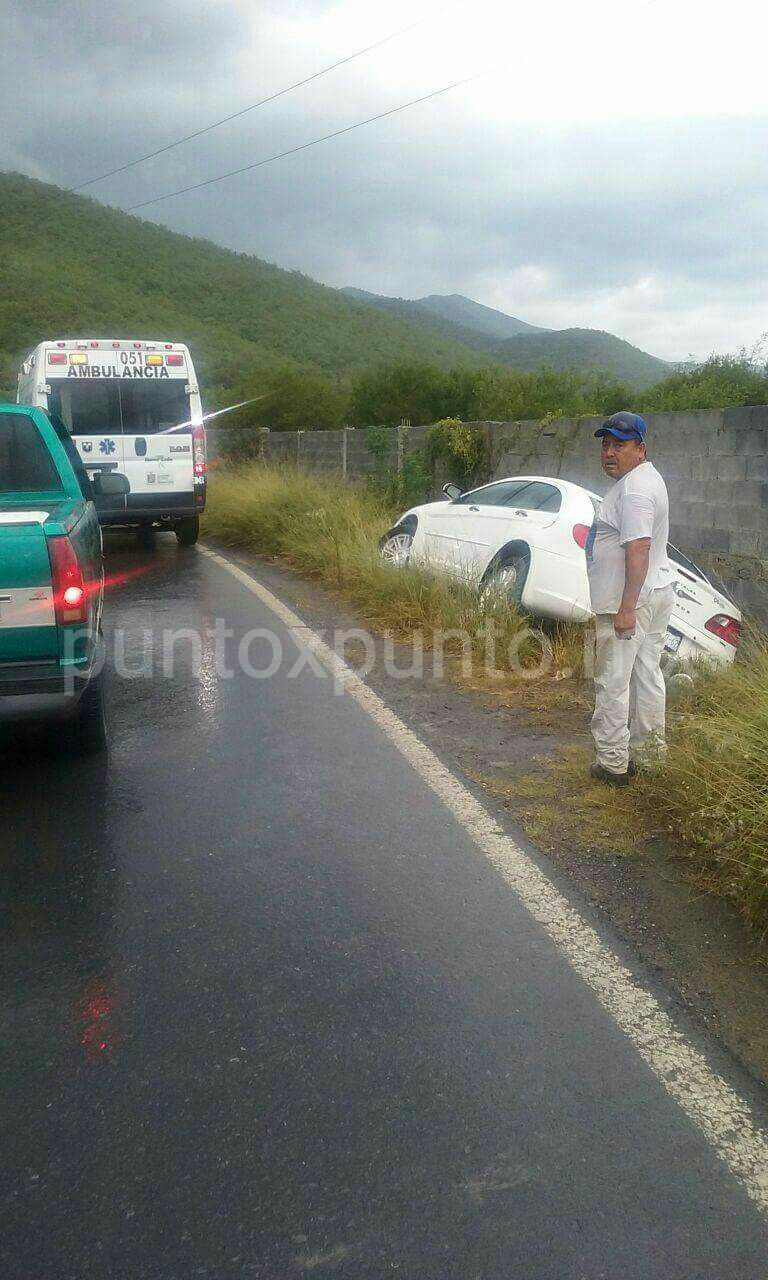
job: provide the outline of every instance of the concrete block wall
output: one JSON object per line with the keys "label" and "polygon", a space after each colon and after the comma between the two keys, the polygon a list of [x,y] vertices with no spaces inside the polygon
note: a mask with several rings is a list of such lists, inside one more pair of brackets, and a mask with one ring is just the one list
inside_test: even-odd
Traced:
{"label": "concrete block wall", "polygon": [[[721,579],[745,610],[768,622],[768,406],[721,410],[706,410],[647,415],[649,454],[668,483],[671,503],[671,539],[683,552]],[[517,474],[555,475],[579,483],[602,495],[609,485],[599,463],[599,445],[593,434],[602,419],[579,418],[552,421],[482,422],[465,424],[484,433],[488,447],[488,479]],[[424,448],[429,426],[389,429],[389,446],[382,460],[372,456],[367,449],[365,430],[286,432],[230,431],[215,428],[208,432],[210,454],[285,460],[323,471],[338,471],[352,479],[374,474],[381,467],[398,470],[409,454]],[[436,494],[444,477],[435,473],[434,486]]]}
{"label": "concrete block wall", "polygon": [[[746,610],[768,621],[768,407],[647,415],[649,455],[667,482],[670,494],[671,540],[702,567],[719,577]],[[602,419],[560,420],[550,423],[491,424],[493,476],[532,472],[559,475],[603,494],[609,484],[600,467],[598,443],[593,436]]]}

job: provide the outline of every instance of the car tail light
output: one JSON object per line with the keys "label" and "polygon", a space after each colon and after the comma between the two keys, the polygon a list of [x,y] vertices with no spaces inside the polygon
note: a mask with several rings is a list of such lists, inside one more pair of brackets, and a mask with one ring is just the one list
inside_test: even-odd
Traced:
{"label": "car tail light", "polygon": [[60,352],[48,352],[47,359],[49,365],[65,365],[67,362],[67,356],[65,352]]}
{"label": "car tail light", "polygon": [[167,366],[180,367],[183,363],[183,356],[179,353],[167,354],[165,358]]}
{"label": "car tail light", "polygon": [[158,354],[148,354],[145,359],[146,365],[153,366],[162,365],[163,361],[162,355]]}
{"label": "car tail light", "polygon": [[732,646],[737,647],[740,641],[741,625],[739,621],[729,615],[716,614],[705,623],[705,629]]}
{"label": "car tail light", "polygon": [[86,352],[82,351],[78,351],[70,354],[69,359],[69,363],[72,365],[87,365],[88,359]]}
{"label": "car tail light", "polygon": [[591,527],[583,524],[576,524],[572,530],[572,534],[575,541],[582,549],[586,548],[587,542],[591,531]]}
{"label": "car tail light", "polygon": [[52,582],[56,620],[58,625],[85,623],[88,618],[88,610],[87,589],[75,551],[69,538],[65,536],[50,538],[48,543],[52,572]]}
{"label": "car tail light", "polygon": [[205,432],[202,426],[197,425],[192,427],[193,451],[193,458],[194,476],[197,481],[202,481],[206,478],[207,470]]}

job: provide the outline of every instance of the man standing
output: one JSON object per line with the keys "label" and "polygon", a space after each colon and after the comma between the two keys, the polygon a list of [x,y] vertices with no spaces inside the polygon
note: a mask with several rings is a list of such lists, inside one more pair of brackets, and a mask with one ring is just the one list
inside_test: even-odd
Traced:
{"label": "man standing", "polygon": [[597,758],[590,771],[594,779],[624,787],[636,771],[635,757],[650,746],[660,747],[664,740],[666,687],[659,666],[673,604],[672,570],[667,557],[669,510],[667,486],[646,455],[646,424],[642,417],[632,412],[618,412],[608,419],[595,434],[601,441],[602,470],[615,482],[601,503],[587,546],[587,565],[592,607],[596,620],[595,685],[595,711],[591,723]]}

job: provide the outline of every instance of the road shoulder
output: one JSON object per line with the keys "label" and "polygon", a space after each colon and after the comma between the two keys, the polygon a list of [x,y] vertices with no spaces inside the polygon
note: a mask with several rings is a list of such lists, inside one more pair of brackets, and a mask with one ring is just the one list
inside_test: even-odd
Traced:
{"label": "road shoulder", "polygon": [[[555,839],[537,843],[553,873],[576,886],[650,968],[668,985],[707,1033],[716,1037],[727,1051],[760,1082],[768,1081],[768,972],[754,938],[729,904],[701,891],[686,877],[685,870],[658,841],[645,842],[633,857],[577,851],[570,843]],[[423,678],[393,675],[393,668],[407,669],[410,653],[389,650],[395,660],[385,664],[383,638],[372,632],[377,642],[375,664],[365,679],[399,717],[425,741],[518,839],[524,839],[523,814],[530,808],[509,783],[536,773],[536,760],[572,743],[588,740],[583,715],[577,713],[566,731],[537,714],[535,703],[511,709],[446,677],[436,678],[427,663]],[[259,579],[327,638],[340,629],[361,628],[361,617],[323,588],[264,556],[239,549],[226,548],[227,559],[257,572]],[[364,659],[353,638],[345,648],[351,666]]]}

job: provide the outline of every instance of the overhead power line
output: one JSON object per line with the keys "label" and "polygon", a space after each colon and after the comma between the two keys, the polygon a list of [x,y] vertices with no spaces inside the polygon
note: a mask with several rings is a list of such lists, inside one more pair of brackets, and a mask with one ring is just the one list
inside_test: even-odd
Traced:
{"label": "overhead power line", "polygon": [[227,123],[239,118],[268,104],[397,39],[429,21],[433,21],[448,11],[464,4],[467,0],[452,0],[452,2],[369,45],[300,80],[264,98],[142,156],[71,188],[74,193],[130,169],[204,135]]}
{"label": "overhead power line", "polygon": [[502,68],[508,64],[497,64],[496,66],[484,69],[470,76],[370,117],[282,152],[192,185],[170,192],[165,193],[128,207],[128,213],[165,200],[203,188],[229,178],[264,166],[304,151],[319,144],[349,133],[360,128],[402,112],[409,108],[440,96],[471,83]]}

